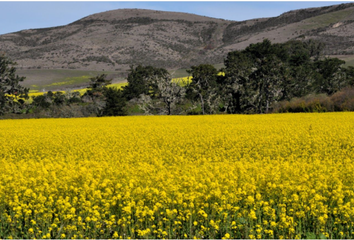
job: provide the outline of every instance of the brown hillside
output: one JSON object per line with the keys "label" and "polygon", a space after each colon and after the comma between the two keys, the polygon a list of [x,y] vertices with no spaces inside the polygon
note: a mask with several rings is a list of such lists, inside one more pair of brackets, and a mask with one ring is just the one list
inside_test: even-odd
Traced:
{"label": "brown hillside", "polygon": [[283,42],[293,39],[305,39],[314,38],[327,43],[326,54],[333,55],[347,55],[354,54],[354,3],[319,8],[303,9],[284,13],[278,17],[265,19],[256,19],[240,22],[230,21],[183,13],[133,9],[127,9],[115,10],[91,15],[65,26],[51,28],[26,30],[0,36],[0,50],[5,52],[12,58],[18,62],[20,69],[74,69],[124,71],[132,64],[140,64],[157,66],[172,69],[187,67],[202,63],[221,63],[228,51],[242,49],[251,44],[267,38],[274,42]]}

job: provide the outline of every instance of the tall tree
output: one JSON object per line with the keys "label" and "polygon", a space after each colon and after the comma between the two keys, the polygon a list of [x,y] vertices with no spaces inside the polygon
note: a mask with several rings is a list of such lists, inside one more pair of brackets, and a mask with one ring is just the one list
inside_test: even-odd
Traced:
{"label": "tall tree", "polygon": [[169,76],[168,70],[161,68],[155,68],[151,66],[143,66],[139,65],[136,67],[131,66],[130,71],[127,78],[128,85],[124,87],[123,91],[126,98],[130,100],[134,98],[138,98],[142,94],[148,95],[152,97],[156,97],[159,93],[158,92],[157,82]]}
{"label": "tall tree", "polygon": [[258,43],[254,44],[250,44],[243,52],[249,56],[252,60],[255,68],[257,68],[257,69],[262,66],[263,63],[262,60],[267,57],[267,56],[276,54],[276,49],[272,44],[270,40],[266,39],[264,39],[263,42]]}
{"label": "tall tree", "polygon": [[281,97],[282,91],[281,84],[282,78],[281,71],[282,73],[281,62],[274,54],[269,54],[261,59],[261,63],[257,69],[253,72],[251,76],[253,87],[255,94],[252,102],[256,109],[258,113],[268,113],[270,106]]}
{"label": "tall tree", "polygon": [[159,97],[163,103],[164,104],[164,108],[167,114],[167,115],[171,115],[174,108],[176,108],[176,105],[182,101],[184,97],[186,92],[185,88],[181,86],[181,82],[177,81],[172,81],[172,79],[170,78],[166,78],[161,81],[157,82],[157,86],[159,91]]}
{"label": "tall tree", "polygon": [[157,90],[159,94],[153,98],[149,95],[141,94],[139,98],[139,107],[147,114],[165,114],[170,115],[175,114],[179,114],[177,106],[184,100],[186,90],[179,81],[172,81],[171,76],[166,78],[161,78],[156,82],[157,86]]}
{"label": "tall tree", "polygon": [[314,90],[320,93],[325,93],[330,95],[336,92],[344,87],[348,85],[346,78],[345,70],[343,68],[345,61],[341,60],[337,58],[325,58],[327,59],[316,61],[315,64],[317,72],[317,76]]}
{"label": "tall tree", "polygon": [[103,91],[103,89],[109,85],[112,81],[111,79],[107,79],[107,75],[106,74],[102,74],[95,77],[91,78],[90,79],[89,88],[93,91]]}
{"label": "tall tree", "polygon": [[271,104],[276,101],[281,97],[282,93],[281,83],[286,75],[285,68],[283,61],[286,61],[287,57],[285,49],[280,45],[273,45],[267,38],[261,43],[252,44],[244,50],[245,55],[246,53],[253,63],[253,68],[254,70],[250,76],[250,84],[252,85],[253,93],[249,100],[249,104],[253,106],[255,111],[259,113],[268,113]]}
{"label": "tall tree", "polygon": [[346,68],[345,71],[347,81],[349,86],[350,86],[354,87],[354,67],[352,66],[350,66]]}
{"label": "tall tree", "polygon": [[204,115],[206,112],[211,113],[215,112],[216,105],[218,98],[217,84],[218,72],[216,68],[212,65],[208,64],[202,64],[198,66],[193,66],[186,72],[192,76],[192,81],[189,86],[190,90],[191,88],[194,93],[196,93],[200,101],[202,112]]}
{"label": "tall tree", "polygon": [[107,75],[105,74],[100,74],[102,75],[98,75],[95,77],[90,78],[90,82],[88,87],[88,91],[86,91],[86,92],[83,97],[89,96],[88,97],[93,101],[97,101],[104,98],[104,91],[107,87],[112,81],[111,79],[107,79]]}
{"label": "tall tree", "polygon": [[105,90],[106,90],[108,85],[111,84],[112,80],[108,79],[106,74],[102,74],[97,76],[90,79],[91,81],[88,88],[89,88],[82,97],[83,101],[87,101],[91,103],[94,108],[94,110],[95,114],[99,116],[102,115],[102,111],[104,108],[106,104],[106,100],[104,94]]}
{"label": "tall tree", "polygon": [[229,52],[224,62],[225,68],[221,70],[225,73],[225,77],[220,77],[220,83],[222,90],[222,96],[224,103],[225,108],[227,113],[239,113],[243,112],[249,108],[249,99],[253,93],[251,86],[249,77],[253,70],[252,67],[253,67],[251,59],[244,53],[240,51],[232,51],[234,52]]}
{"label": "tall tree", "polygon": [[3,53],[0,56],[0,115],[1,115],[9,111],[16,113],[19,108],[24,103],[23,99],[28,99],[28,93],[29,89],[24,87],[19,84],[24,81],[25,77],[19,77],[16,73],[16,69],[15,67],[16,63],[12,61],[7,57]]}
{"label": "tall tree", "polygon": [[304,44],[306,49],[308,49],[310,56],[310,57],[314,58],[315,61],[319,60],[323,55],[323,52],[325,47],[325,43],[323,42],[318,41],[313,39],[310,39],[304,42]]}
{"label": "tall tree", "polygon": [[114,88],[106,88],[104,91],[104,95],[106,103],[103,109],[102,110],[102,116],[122,116],[127,115],[126,108],[125,110],[126,105],[126,101],[123,94],[122,90]]}
{"label": "tall tree", "polygon": [[301,97],[309,94],[313,91],[312,90],[315,79],[315,73],[313,68],[313,64],[312,62],[308,62],[308,63],[297,66],[288,66],[287,70],[289,75],[288,74],[288,78],[285,79],[283,88],[285,92],[284,91],[283,98],[280,100],[289,100],[292,98],[297,97]]}

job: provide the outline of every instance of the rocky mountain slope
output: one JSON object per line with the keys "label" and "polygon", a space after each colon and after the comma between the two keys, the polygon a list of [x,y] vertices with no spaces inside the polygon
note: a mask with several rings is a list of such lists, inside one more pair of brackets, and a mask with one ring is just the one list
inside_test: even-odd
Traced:
{"label": "rocky mountain slope", "polygon": [[173,69],[187,67],[202,63],[220,64],[228,52],[237,49],[243,49],[251,43],[259,42],[266,38],[274,42],[283,42],[293,39],[307,39],[311,38],[326,42],[326,55],[354,55],[354,3],[350,3],[319,8],[303,9],[285,13],[277,17],[264,19],[256,19],[239,22],[210,18],[191,14],[135,9],[127,9],[115,10],[91,15],[65,26],[41,29],[32,29],[8,34],[0,35],[0,50],[18,62],[18,69],[74,69],[124,71],[132,64],[146,64]]}

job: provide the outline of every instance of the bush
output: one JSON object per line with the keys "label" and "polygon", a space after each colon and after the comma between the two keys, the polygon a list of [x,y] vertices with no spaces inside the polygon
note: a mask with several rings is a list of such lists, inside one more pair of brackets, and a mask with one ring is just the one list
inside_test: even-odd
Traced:
{"label": "bush", "polygon": [[284,101],[276,103],[273,107],[273,112],[278,113],[290,112],[294,113],[299,112],[321,112],[344,111],[354,111],[354,87],[349,87],[337,92],[331,96],[328,96],[324,94],[313,95],[313,94],[306,96],[302,98],[295,98],[288,101]]}
{"label": "bush", "polygon": [[296,98],[292,99],[289,101],[283,101],[278,103],[274,105],[273,112],[278,113],[290,112],[294,113],[301,112],[330,112],[334,111],[334,105],[331,99],[325,94],[311,94],[301,98]]}
{"label": "bush", "polygon": [[335,111],[354,111],[354,88],[350,87],[351,88],[346,88],[341,91],[336,93],[331,96],[331,101],[333,102]]}

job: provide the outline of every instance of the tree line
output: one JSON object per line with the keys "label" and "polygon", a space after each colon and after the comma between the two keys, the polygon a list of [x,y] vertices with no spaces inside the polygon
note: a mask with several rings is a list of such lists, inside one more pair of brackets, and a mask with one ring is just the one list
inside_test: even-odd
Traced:
{"label": "tree line", "polygon": [[[173,80],[171,75],[166,69],[149,66],[131,66],[127,79],[128,85],[121,89],[106,87],[112,82],[103,74],[92,78],[86,93],[82,95],[76,92],[50,92],[34,97],[31,104],[24,100],[28,98],[28,90],[19,84],[25,79],[16,75],[15,63],[10,60],[4,55],[0,56],[0,114],[11,113],[18,113],[41,114],[48,117],[115,116],[141,114],[167,115],[188,114],[220,114],[267,113],[277,111],[292,111],[291,108],[284,108],[286,103],[303,98],[312,94],[331,97],[344,89],[348,89],[354,85],[354,67],[344,67],[345,62],[337,58],[324,57],[322,54],[325,44],[314,40],[301,41],[293,40],[283,43],[273,44],[266,38],[263,42],[252,44],[243,50],[229,52],[224,60],[224,67],[218,70],[212,65],[204,63],[186,70],[192,81]],[[354,96],[347,96],[351,91],[345,96],[354,99]]]}

